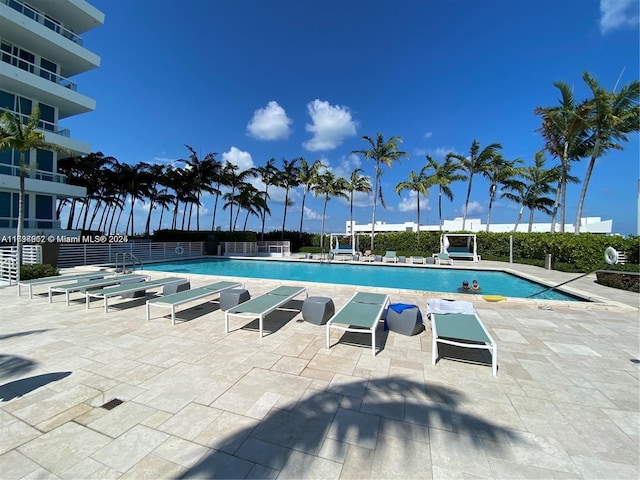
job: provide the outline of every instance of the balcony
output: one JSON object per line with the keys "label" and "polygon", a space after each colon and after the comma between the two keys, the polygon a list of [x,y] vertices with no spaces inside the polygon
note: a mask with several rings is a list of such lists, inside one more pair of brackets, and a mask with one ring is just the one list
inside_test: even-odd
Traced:
{"label": "balcony", "polygon": [[[66,176],[61,174],[37,169],[31,170],[27,164],[25,171],[25,177],[51,182],[66,184],[67,180]],[[0,164],[0,175],[20,176],[20,167],[15,165]]]}
{"label": "balcony", "polygon": [[1,51],[0,60],[5,63],[7,63],[17,67],[23,70],[39,76],[56,84],[73,91],[77,91],[77,86],[74,82],[34,64],[5,51]]}
{"label": "balcony", "polygon": [[64,27],[54,20],[43,15],[37,11],[17,0],[0,0],[0,3],[4,3],[4,4],[37,22],[77,44],[78,45],[82,46],[83,44],[82,38]]}

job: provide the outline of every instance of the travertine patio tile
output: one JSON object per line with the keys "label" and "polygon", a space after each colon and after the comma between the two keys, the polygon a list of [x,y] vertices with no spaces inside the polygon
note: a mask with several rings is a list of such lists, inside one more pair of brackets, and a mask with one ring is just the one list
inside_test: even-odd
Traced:
{"label": "travertine patio tile", "polygon": [[196,442],[214,449],[233,454],[259,422],[258,420],[236,414],[231,412],[223,411],[220,415],[201,432],[194,440]]}
{"label": "travertine patio tile", "polygon": [[308,367],[314,369],[321,370],[348,375],[352,374],[356,366],[358,361],[357,359],[342,357],[335,355],[318,354],[309,362]]}
{"label": "travertine patio tile", "polygon": [[637,466],[633,466],[628,464],[617,463],[603,459],[585,456],[573,456],[572,459],[585,479],[591,479],[595,480],[606,479],[634,479],[639,477],[640,471]]}
{"label": "travertine patio tile", "polygon": [[[419,442],[425,444],[429,444],[429,427],[404,421],[387,418],[381,418],[380,429],[380,434],[402,438],[410,441]],[[420,448],[428,449],[428,445],[422,445]]]}
{"label": "travertine patio tile", "polygon": [[186,468],[191,468],[207,455],[211,454],[212,450],[206,447],[177,437],[171,436],[161,444],[153,451],[153,455],[161,457],[173,463]]}
{"label": "travertine patio tile", "polygon": [[136,425],[140,424],[146,419],[155,413],[156,410],[145,405],[134,402],[125,402],[112,410],[106,414],[86,425],[92,429],[109,436],[115,438],[119,436]]}
{"label": "travertine patio tile", "polygon": [[39,436],[39,431],[35,429],[27,423],[9,416],[7,414],[7,419],[2,418],[2,427],[0,437],[0,455],[10,451],[15,448]]}
{"label": "travertine patio tile", "polygon": [[380,421],[379,417],[375,415],[371,415],[344,409],[339,409],[327,433],[327,437],[347,443],[370,449],[374,449],[376,445]]}
{"label": "travertine patio tile", "polygon": [[316,456],[297,451],[293,451],[282,468],[278,478],[289,479],[297,479],[301,478],[316,479],[336,479],[340,478],[340,473],[342,468],[342,464],[325,458],[321,458]]}
{"label": "travertine patio tile", "polygon": [[383,392],[373,389],[368,389],[363,398],[360,412],[398,420],[404,420],[405,397],[401,395],[391,393]]}
{"label": "travertine patio tile", "polygon": [[291,374],[296,375],[300,374],[306,367],[308,363],[306,359],[283,356],[276,364],[271,367],[272,370]]}
{"label": "travertine patio tile", "polygon": [[[491,477],[492,473],[487,458],[487,453],[481,438],[435,429],[430,429],[431,461],[433,465],[459,472],[483,476]],[[497,447],[503,448],[501,444]]]}
{"label": "travertine patio tile", "polygon": [[350,444],[348,448],[341,473],[341,478],[348,479],[371,479],[372,466],[375,458],[375,450]]}
{"label": "travertine patio tile", "polygon": [[497,339],[505,342],[509,342],[521,344],[529,344],[525,337],[522,336],[518,331],[511,329],[496,328],[492,330],[496,334]]}
{"label": "travertine patio tile", "polygon": [[548,347],[556,353],[561,355],[566,354],[575,355],[600,356],[600,354],[595,351],[587,346],[574,344],[551,342],[544,342]]}
{"label": "travertine patio tile", "polygon": [[280,472],[279,471],[259,464],[255,464],[251,469],[247,475],[245,479],[253,479],[260,480],[273,479],[277,478]]}
{"label": "travertine patio tile", "polygon": [[83,403],[74,406],[67,410],[36,425],[37,429],[43,432],[49,431],[59,426],[84,414],[93,409],[90,405]]}
{"label": "travertine patio tile", "polygon": [[345,459],[350,444],[343,442],[326,437],[320,448],[317,455],[322,458],[325,458],[342,464]]}
{"label": "travertine patio tile", "polygon": [[120,478],[124,480],[137,480],[141,479],[156,480],[163,478],[178,478],[188,469],[165,459],[152,453],[144,458],[125,473]]}
{"label": "travertine patio tile", "polygon": [[511,462],[489,457],[489,462],[495,478],[545,480],[559,478],[564,479],[581,478],[580,476],[566,472],[545,469],[535,466]]}
{"label": "travertine patio tile", "polygon": [[101,480],[106,479],[115,479],[120,477],[121,473],[116,471],[97,461],[87,456],[87,458],[65,471],[60,477],[67,480],[75,480],[79,478]]}
{"label": "travertine patio tile", "polygon": [[150,453],[170,436],[166,434],[141,425],[137,425],[92,454],[92,458],[104,464],[117,471],[124,473]]}
{"label": "travertine patio tile", "polygon": [[[33,440],[19,448],[20,452],[56,475],[60,475],[94,453],[110,441],[109,437],[72,422],[69,422]],[[60,453],[60,444],[65,446],[64,455]]]}
{"label": "travertine patio tile", "polygon": [[425,479],[431,479],[431,453],[428,448],[424,448],[421,444],[409,441],[405,438],[381,434],[379,436],[372,467],[372,478],[395,478],[404,479],[408,478]]}
{"label": "travertine patio tile", "polygon": [[[5,480],[16,480],[21,479],[41,468],[39,465],[20,453],[16,450],[12,450],[0,455],[0,476]],[[2,434],[4,435],[4,428]]]}
{"label": "travertine patio tile", "polygon": [[290,449],[266,442],[249,436],[238,449],[235,454],[236,456],[270,468],[280,470],[287,460],[291,451]]}
{"label": "travertine patio tile", "polygon": [[191,403],[177,413],[169,418],[158,427],[158,430],[189,440],[193,440],[223,412],[219,410],[203,405]]}

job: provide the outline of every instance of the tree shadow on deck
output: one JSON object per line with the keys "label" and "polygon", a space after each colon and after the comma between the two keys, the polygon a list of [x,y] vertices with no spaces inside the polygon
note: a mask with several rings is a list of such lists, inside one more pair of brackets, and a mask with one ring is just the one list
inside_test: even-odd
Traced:
{"label": "tree shadow on deck", "polygon": [[[380,435],[392,436],[400,445],[400,452],[406,452],[406,460],[412,468],[429,470],[429,427],[461,434],[468,443],[460,448],[484,449],[484,440],[489,440],[493,448],[501,448],[501,441],[518,441],[517,434],[485,419],[462,410],[460,402],[466,397],[462,392],[438,385],[412,381],[396,377],[379,379],[359,380],[329,386],[325,391],[308,390],[300,401],[283,406],[274,407],[259,423],[239,430],[233,435],[211,441],[210,445],[214,450],[178,478],[244,478],[248,476],[281,476],[287,478],[339,477],[348,448],[356,446],[370,452],[377,462],[386,462],[382,451]],[[426,465],[414,456],[416,452],[426,457]],[[331,459],[327,459],[326,449],[331,448]],[[364,478],[375,472],[360,472]]]}

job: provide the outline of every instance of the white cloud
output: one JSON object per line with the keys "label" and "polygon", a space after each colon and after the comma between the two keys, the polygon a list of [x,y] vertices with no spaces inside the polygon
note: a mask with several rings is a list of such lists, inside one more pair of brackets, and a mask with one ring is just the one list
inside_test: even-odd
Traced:
{"label": "white cloud", "polygon": [[306,205],[304,208],[304,218],[310,220],[320,220],[322,219],[322,215],[309,208]]}
{"label": "white cloud", "polygon": [[[417,192],[411,190],[408,197],[403,197],[398,205],[398,211],[403,212],[417,212]],[[421,212],[425,212],[430,210],[428,198],[425,198],[423,194],[420,197],[420,208]]]}
{"label": "white cloud", "polygon": [[[362,160],[356,155],[350,155],[341,157],[339,164],[334,168],[329,168],[337,177],[341,177],[349,180],[353,171],[357,168],[361,168]],[[366,176],[363,171],[360,175]]]}
{"label": "white cloud", "polygon": [[427,139],[428,139],[432,138],[433,134],[432,132],[427,132],[424,134],[424,138]]}
{"label": "white cloud", "polygon": [[601,14],[600,21],[600,29],[602,34],[621,27],[631,27],[639,24],[639,5],[637,0],[600,0],[600,10]]}
{"label": "white cloud", "polygon": [[260,108],[254,111],[254,114],[247,126],[247,134],[255,138],[262,140],[276,140],[288,138],[291,132],[290,126],[293,122],[286,114],[285,110],[275,101],[270,101],[265,108]]}
{"label": "white cloud", "polygon": [[232,164],[238,166],[240,171],[244,171],[254,167],[254,164],[250,152],[242,151],[237,148],[233,146],[228,152],[224,152],[221,157],[223,162],[229,161]]}
{"label": "white cloud", "polygon": [[354,207],[368,207],[373,205],[373,199],[374,197],[372,192],[368,194],[363,192],[354,192],[354,199],[353,203]]}
{"label": "white cloud", "polygon": [[[481,214],[485,212],[485,209],[479,202],[475,201],[470,201],[468,205],[467,214],[467,218],[472,215],[477,215]],[[458,210],[459,215],[463,215],[464,213],[464,203]]]}
{"label": "white cloud", "polygon": [[307,104],[307,109],[313,123],[305,125],[305,129],[313,134],[311,140],[303,143],[303,147],[310,151],[323,151],[335,149],[344,141],[345,137],[356,135],[356,122],[352,119],[351,114],[348,108],[343,106],[332,106],[328,102],[317,99]]}

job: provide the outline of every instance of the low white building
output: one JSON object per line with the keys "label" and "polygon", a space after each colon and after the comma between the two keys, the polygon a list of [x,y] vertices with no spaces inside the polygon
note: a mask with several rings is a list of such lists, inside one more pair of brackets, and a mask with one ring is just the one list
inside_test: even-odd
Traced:
{"label": "low white building", "polygon": [[[599,217],[581,218],[581,233],[612,234],[613,220],[603,220]],[[394,224],[378,221],[375,225],[375,232],[379,233],[386,232],[417,232],[418,224],[414,222],[407,222],[400,224]],[[466,218],[465,231],[474,232],[483,232],[487,230],[486,225],[479,218]],[[353,221],[353,229],[350,222],[346,220],[346,234],[357,233],[369,234],[372,229],[371,223],[365,224],[357,224]],[[451,220],[444,220],[442,230],[450,232],[462,231],[463,217],[458,217]],[[489,232],[513,232],[515,223],[503,224],[491,223]],[[533,223],[531,232],[551,232],[551,223]],[[420,231],[440,231],[439,225],[420,225]],[[517,232],[528,232],[528,222],[518,224]],[[575,229],[574,224],[565,224],[565,232],[573,233]],[[561,230],[557,222],[555,232]]]}

